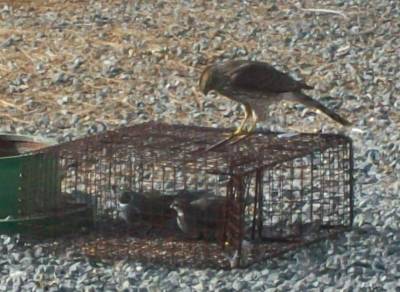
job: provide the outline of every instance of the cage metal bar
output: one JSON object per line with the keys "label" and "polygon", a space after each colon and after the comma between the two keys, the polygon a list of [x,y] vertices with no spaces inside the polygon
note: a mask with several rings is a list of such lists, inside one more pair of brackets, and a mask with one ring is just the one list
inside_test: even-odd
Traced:
{"label": "cage metal bar", "polygon": [[350,214],[349,226],[353,226],[354,216],[354,176],[353,178],[354,172],[354,164],[353,141],[349,138],[347,138],[349,155],[350,156],[348,161],[349,165],[349,182],[348,186],[350,190],[349,193],[349,200]]}

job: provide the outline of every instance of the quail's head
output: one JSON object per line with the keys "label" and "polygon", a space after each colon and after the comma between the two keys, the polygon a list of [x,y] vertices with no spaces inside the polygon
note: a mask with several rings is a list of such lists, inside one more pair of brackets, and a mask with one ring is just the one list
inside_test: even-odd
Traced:
{"label": "quail's head", "polygon": [[125,192],[122,192],[118,199],[121,204],[129,204],[131,201],[132,197],[132,193],[127,191],[123,191]]}
{"label": "quail's head", "polygon": [[178,215],[178,216],[182,216],[184,212],[183,210],[184,210],[183,202],[180,200],[175,199],[172,203],[171,202],[170,208],[176,211]]}

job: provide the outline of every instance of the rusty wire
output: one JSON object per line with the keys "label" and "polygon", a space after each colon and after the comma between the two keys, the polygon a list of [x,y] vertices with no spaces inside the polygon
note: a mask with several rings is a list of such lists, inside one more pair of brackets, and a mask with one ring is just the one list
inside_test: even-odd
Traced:
{"label": "rusty wire", "polygon": [[[210,151],[204,151],[222,139],[231,130],[178,125],[170,125],[151,122],[124,128],[33,151],[33,156],[36,161],[25,168],[23,194],[24,202],[28,202],[21,212],[27,214],[37,211],[50,210],[54,213],[64,209],[75,191],[86,194],[93,209],[93,217],[97,227],[95,239],[81,240],[80,249],[87,255],[102,258],[128,256],[148,261],[179,265],[185,262],[195,267],[197,261],[206,266],[243,266],[271,255],[327,236],[352,224],[353,209],[352,145],[350,139],[342,135],[326,134],[305,134],[287,135],[269,132],[258,132],[234,145],[227,144]],[[216,242],[182,240],[180,229],[171,227],[176,213],[154,208],[146,211],[151,232],[137,232],[145,228],[137,226],[129,231],[118,224],[118,199],[110,190],[115,185],[125,189],[141,192],[157,192],[169,197],[181,190],[206,190],[225,198],[224,219],[218,227],[220,234]],[[132,233],[141,240],[131,241]]]}

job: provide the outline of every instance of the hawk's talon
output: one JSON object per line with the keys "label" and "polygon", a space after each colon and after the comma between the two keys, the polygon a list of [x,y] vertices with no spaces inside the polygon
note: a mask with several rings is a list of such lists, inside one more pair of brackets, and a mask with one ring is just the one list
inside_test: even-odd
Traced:
{"label": "hawk's talon", "polygon": [[248,131],[247,130],[242,128],[238,128],[232,135],[232,137],[234,137],[248,134]]}
{"label": "hawk's talon", "polygon": [[[252,109],[249,104],[244,104],[245,116],[244,120],[242,121],[240,125],[233,133],[229,134],[226,138],[211,146],[206,149],[207,152],[213,150],[226,144],[229,143],[229,145],[233,145],[238,143],[246,138],[251,135],[254,131],[256,127],[257,119],[257,117]],[[249,125],[246,124],[250,116],[252,119],[252,123]]]}
{"label": "hawk's talon", "polygon": [[253,124],[249,127],[250,128],[246,130],[246,134],[250,134],[253,133],[256,129],[256,124],[255,123]]}
{"label": "hawk's talon", "polygon": [[246,138],[251,135],[253,131],[250,131],[242,129],[241,128],[240,132],[238,128],[234,133],[231,134],[226,138],[211,146],[206,149],[206,152],[213,150],[226,144],[229,143],[229,145],[234,145],[238,143]]}

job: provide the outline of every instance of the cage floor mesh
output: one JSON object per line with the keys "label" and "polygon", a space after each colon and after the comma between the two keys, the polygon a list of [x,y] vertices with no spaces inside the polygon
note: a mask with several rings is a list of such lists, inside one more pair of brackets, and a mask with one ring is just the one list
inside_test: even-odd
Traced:
{"label": "cage floor mesh", "polygon": [[[208,268],[217,269],[230,269],[235,267],[235,253],[228,244],[223,250],[220,244],[214,241],[209,241],[186,238],[184,235],[166,231],[161,229],[146,232],[127,229],[122,225],[107,231],[93,232],[69,237],[64,243],[69,241],[69,249],[74,251],[75,255],[83,256],[95,261],[112,264],[116,261],[127,260],[148,264],[153,264],[170,267]],[[244,268],[252,264],[278,256],[290,251],[319,242],[324,239],[333,239],[348,228],[338,227],[336,228],[322,229],[317,233],[311,233],[300,238],[295,238],[281,241],[267,240],[263,242],[253,242],[249,245],[244,245],[240,267]],[[57,245],[50,247],[58,255],[66,252]]]}

